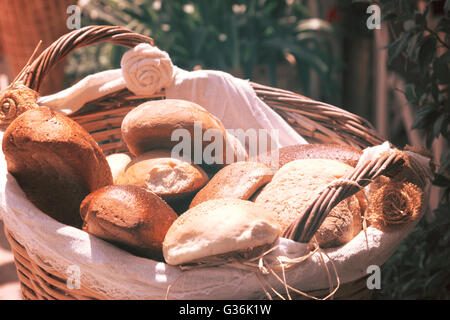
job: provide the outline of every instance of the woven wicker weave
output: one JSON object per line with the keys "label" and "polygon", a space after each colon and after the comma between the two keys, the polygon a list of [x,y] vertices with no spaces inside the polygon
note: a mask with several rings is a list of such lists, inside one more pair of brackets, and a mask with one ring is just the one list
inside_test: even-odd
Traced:
{"label": "woven wicker weave", "polygon": [[[284,118],[288,123],[310,142],[317,143],[335,143],[362,148],[379,144],[385,141],[376,132],[370,123],[364,119],[339,108],[321,102],[315,101],[295,93],[262,85],[251,83],[257,95]],[[39,92],[41,85],[51,68],[76,48],[105,41],[131,47],[143,42],[153,44],[153,40],[120,27],[102,26],[90,26],[64,35],[45,50],[20,77],[21,82]],[[92,101],[71,117],[85,128],[95,138],[106,154],[127,150],[121,139],[120,130],[121,122],[126,113],[143,101],[150,99],[164,99],[164,91],[149,97],[137,97],[127,90],[123,90],[112,95],[103,97],[97,101]],[[47,269],[44,264],[30,258],[25,247],[17,241],[5,225],[5,231],[13,252],[22,289],[22,294],[25,299],[108,299],[82,286],[80,290],[71,290],[67,288],[65,277]],[[305,216],[306,221],[295,221],[286,237],[307,242],[331,208],[341,200],[357,192],[358,188],[341,186],[337,188],[332,188],[315,201]],[[402,161],[396,157],[390,156],[373,162],[355,170],[347,179],[364,186],[367,181],[391,169]],[[334,295],[335,299],[361,299],[371,297],[364,278],[353,282],[342,284]],[[330,293],[330,288],[308,293],[315,296],[325,296]]]}

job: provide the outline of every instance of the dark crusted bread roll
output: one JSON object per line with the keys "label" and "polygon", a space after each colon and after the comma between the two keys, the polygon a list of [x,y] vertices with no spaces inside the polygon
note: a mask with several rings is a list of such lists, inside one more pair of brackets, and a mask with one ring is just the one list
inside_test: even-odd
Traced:
{"label": "dark crusted bread roll", "polygon": [[102,188],[88,195],[83,201],[80,207],[80,213],[84,221],[83,230],[98,237],[113,243],[134,254],[153,259],[162,261],[162,244],[167,231],[178,216],[166,202],[154,193],[143,188],[135,186],[114,185]]}
{"label": "dark crusted bread roll", "polygon": [[7,169],[16,179],[30,201],[45,213],[62,223],[76,227],[81,227],[82,221],[78,211],[81,202],[87,194],[102,187],[113,183],[110,168],[102,151],[96,142],[85,129],[69,118],[46,107],[39,108],[27,111],[16,118],[8,127],[4,134],[2,146],[7,164]]}

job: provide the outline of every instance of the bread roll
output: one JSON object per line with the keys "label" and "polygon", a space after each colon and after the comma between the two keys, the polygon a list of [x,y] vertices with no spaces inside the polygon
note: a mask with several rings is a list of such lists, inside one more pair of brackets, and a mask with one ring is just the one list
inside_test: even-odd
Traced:
{"label": "bread roll", "polygon": [[[184,136],[173,138],[178,140],[172,141],[172,135],[176,129],[185,129],[189,136],[190,153],[191,159],[195,164],[200,164],[211,161],[211,164],[224,164],[226,161],[226,131],[221,121],[199,105],[189,101],[174,99],[165,99],[146,102],[133,109],[124,117],[121,128],[123,139],[131,153],[137,156],[154,149],[167,149],[172,150],[173,147],[183,142]],[[212,141],[202,141],[206,130],[210,133],[216,133],[220,138],[219,143],[222,149],[217,151],[221,154],[214,155],[219,160],[209,159],[203,159],[204,149],[216,139],[212,136]]]}
{"label": "bread roll", "polygon": [[354,167],[362,154],[361,150],[348,146],[333,144],[304,144],[300,145],[287,146],[266,154],[259,155],[256,160],[270,166],[274,169],[278,169],[290,162],[294,160],[305,159],[325,159],[338,160]]}
{"label": "bread roll", "polygon": [[4,134],[2,146],[6,161],[8,171],[14,176],[29,200],[41,210],[58,221],[71,226],[80,227],[82,222],[79,213],[79,207],[81,202],[86,195],[102,187],[113,183],[111,171],[102,150],[91,136],[79,125],[68,117],[53,111],[46,107],[41,107],[23,113],[10,124]]}
{"label": "bread roll", "polygon": [[[279,169],[274,176],[271,182],[267,184],[256,198],[255,203],[264,207],[268,210],[276,213],[280,225],[283,232],[302,213],[310,201],[315,197],[328,185],[353,170],[352,167],[340,161],[325,159],[304,159],[291,161]],[[342,201],[332,210],[319,229],[316,234],[319,244],[323,247],[334,247],[346,243],[361,231],[362,226],[360,205],[356,197],[353,196],[348,199]]]}
{"label": "bread roll", "polygon": [[126,153],[116,153],[106,156],[106,159],[110,167],[112,174],[113,178],[113,182],[116,183],[117,179],[117,178],[124,170],[128,164],[132,161],[132,157],[130,154]]}
{"label": "bread roll", "polygon": [[190,208],[191,208],[207,200],[224,198],[248,200],[260,188],[271,181],[274,173],[271,169],[262,163],[254,162],[237,162],[227,166],[222,169],[209,181],[207,185],[198,192],[190,204]]}
{"label": "bread roll", "polygon": [[170,150],[153,150],[142,154],[131,161],[122,172],[118,176],[116,180],[116,184],[127,185],[133,185],[142,187],[157,194],[167,201],[183,198],[197,191],[208,182],[208,177],[202,168],[179,159],[172,158]]}
{"label": "bread roll", "polygon": [[204,202],[186,212],[177,219],[169,229],[163,243],[163,252],[165,260],[168,264],[175,265],[205,261],[209,258],[224,255],[228,257],[242,254],[250,256],[259,250],[254,250],[272,244],[279,238],[280,230],[273,213],[249,201],[234,199],[216,199]]}
{"label": "bread roll", "polygon": [[108,241],[134,254],[145,257],[157,260],[162,261],[162,245],[165,235],[171,224],[175,221],[178,216],[169,206],[167,203],[155,194],[142,188],[134,186],[119,186],[115,185],[102,188],[88,195],[83,201],[80,207],[80,213],[84,221],[82,229],[91,234]]}
{"label": "bread roll", "polygon": [[227,150],[226,148],[227,153],[231,151],[229,151],[230,149],[233,153],[227,158],[226,159],[226,164],[230,164],[235,162],[246,161],[248,160],[248,154],[245,148],[238,138],[236,137],[232,134],[228,132],[226,134]]}

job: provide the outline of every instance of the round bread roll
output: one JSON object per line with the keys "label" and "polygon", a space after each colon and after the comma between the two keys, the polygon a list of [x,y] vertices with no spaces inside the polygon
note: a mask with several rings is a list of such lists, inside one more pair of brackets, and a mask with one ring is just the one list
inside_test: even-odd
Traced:
{"label": "round bread roll", "polygon": [[136,255],[162,261],[162,243],[168,229],[178,216],[165,201],[155,194],[142,188],[134,186],[122,186],[115,185],[102,188],[88,195],[80,205],[80,214],[84,221],[82,229],[91,234],[108,241]]}
{"label": "round bread roll", "polygon": [[359,159],[362,154],[361,150],[352,147],[335,144],[302,144],[300,145],[286,146],[272,152],[264,154],[258,156],[256,160],[265,164],[275,169],[279,169],[280,168],[289,162],[300,159],[325,159],[338,160],[354,167],[358,163]]}
{"label": "round bread roll", "polygon": [[201,167],[197,166],[176,158],[172,158],[170,150],[153,150],[142,154],[131,161],[122,172],[118,176],[116,180],[116,184],[125,185],[133,185],[142,187],[157,194],[167,201],[179,199],[188,196],[202,188],[208,181],[208,176]]}
{"label": "round bread roll", "polygon": [[271,169],[262,163],[254,162],[236,162],[225,167],[218,172],[196,195],[193,199],[190,205],[190,208],[208,200],[225,198],[246,200],[250,199],[257,190],[271,181],[274,173]]}
{"label": "round bread roll", "polygon": [[204,202],[195,207],[188,210],[177,219],[168,230],[163,243],[163,252],[165,260],[168,264],[175,265],[206,261],[212,257],[223,256],[221,257],[251,256],[262,248],[272,244],[279,238],[280,229],[273,213],[249,201],[236,199],[216,199]]}
{"label": "round bread roll", "polygon": [[110,167],[112,174],[114,184],[117,180],[118,176],[123,172],[126,167],[132,160],[133,159],[131,155],[127,153],[116,153],[106,156],[106,159]]}
{"label": "round bread roll", "polygon": [[113,183],[112,176],[108,163],[102,151],[96,142],[85,129],[69,118],[53,111],[46,107],[40,107],[23,113],[10,124],[4,134],[2,146],[6,161],[8,170],[16,179],[30,201],[38,208],[58,221],[71,226],[80,227],[82,223],[79,213],[79,206],[86,195],[102,187]]}
{"label": "round bread roll", "polygon": [[[226,163],[226,131],[221,121],[199,105],[189,101],[174,99],[166,99],[164,100],[155,100],[146,102],[133,109],[124,117],[121,128],[123,139],[131,153],[137,156],[150,150],[157,149],[167,149],[172,150],[177,144],[183,144],[185,137],[185,133],[189,133],[189,140],[187,144],[190,148],[185,147],[190,154],[190,159],[196,164],[217,164],[221,165]],[[217,154],[213,154],[214,159],[204,159],[204,152],[208,145],[212,144],[216,140],[216,135],[220,140],[216,141],[220,148]],[[174,137],[172,142],[172,135],[176,129],[184,129],[184,131],[180,131],[180,136]],[[210,141],[204,137],[206,131],[213,135]],[[186,154],[179,155],[188,158]]]}
{"label": "round bread roll", "polygon": [[[276,213],[280,225],[283,231],[295,220],[299,217],[312,199],[316,197],[326,186],[353,170],[354,168],[338,160],[322,159],[302,159],[292,161],[286,164],[277,171],[271,182],[266,185],[256,198],[255,203],[264,207],[268,210]],[[362,212],[360,204],[356,196],[352,196],[339,203],[330,213],[316,233],[316,237],[321,247],[335,247],[343,244],[349,241],[362,230]]]}

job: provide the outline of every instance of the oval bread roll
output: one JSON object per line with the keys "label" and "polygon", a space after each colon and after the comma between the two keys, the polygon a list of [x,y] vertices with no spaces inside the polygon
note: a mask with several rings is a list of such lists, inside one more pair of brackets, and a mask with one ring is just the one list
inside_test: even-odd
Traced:
{"label": "oval bread roll", "polygon": [[204,163],[203,154],[206,147],[214,141],[215,137],[210,141],[203,141],[205,132],[216,133],[220,138],[218,144],[221,148],[218,155],[214,155],[219,161],[212,161],[215,159],[209,159],[216,164],[224,164],[226,160],[226,131],[221,121],[199,105],[189,101],[174,99],[167,99],[163,100],[155,100],[146,102],[133,109],[124,117],[121,128],[123,139],[131,153],[137,156],[150,150],[157,149],[167,149],[172,150],[173,147],[182,142],[181,139],[186,138],[182,135],[177,137],[175,141],[172,141],[172,135],[176,129],[182,129],[181,133],[189,133],[190,143],[191,148],[190,152],[191,160],[196,164],[200,164]]}
{"label": "oval bread roll", "polygon": [[113,183],[111,171],[102,151],[96,142],[85,129],[69,118],[53,111],[46,107],[42,107],[24,112],[9,125],[4,134],[2,146],[6,161],[8,170],[16,179],[30,201],[38,208],[58,221],[71,226],[80,227],[82,222],[79,213],[79,206],[86,195],[102,187]]}
{"label": "oval bread roll", "polygon": [[352,147],[335,144],[303,144],[299,145],[287,146],[266,154],[259,155],[256,161],[261,162],[277,170],[289,162],[294,160],[305,159],[325,159],[338,160],[354,167],[362,154],[361,150]]}
{"label": "oval bread roll", "polygon": [[126,167],[132,160],[133,159],[131,155],[127,153],[116,153],[106,156],[106,159],[110,167],[112,174],[113,178],[113,182],[116,183],[117,179],[118,176],[123,172]]}
{"label": "oval bread roll", "polygon": [[190,204],[190,208],[208,200],[225,198],[246,200],[250,199],[257,190],[271,181],[274,173],[271,169],[262,163],[254,162],[238,162],[228,165],[223,168],[215,175],[211,179],[196,195]]}
{"label": "oval bread roll", "polygon": [[175,221],[178,216],[170,207],[167,203],[155,194],[135,186],[119,186],[115,185],[102,188],[88,195],[83,201],[80,207],[80,213],[84,221],[82,229],[91,234],[108,241],[134,254],[145,257],[157,260],[162,261],[162,245],[165,235],[171,224]]}
{"label": "oval bread roll", "polygon": [[204,202],[182,214],[170,227],[163,242],[163,252],[165,260],[168,264],[175,265],[198,262],[213,256],[228,254],[238,254],[244,252],[251,253],[256,248],[272,244],[279,238],[280,229],[273,213],[249,201],[234,199],[216,199]]}
{"label": "oval bread roll", "polygon": [[116,184],[127,185],[133,185],[142,187],[157,194],[167,201],[179,199],[188,196],[197,191],[208,182],[208,176],[201,167],[197,166],[176,158],[172,158],[170,150],[153,150],[140,155],[132,160],[118,176],[116,180]]}
{"label": "oval bread roll", "polygon": [[[315,197],[328,185],[353,170],[352,167],[340,161],[327,159],[303,159],[291,161],[279,169],[274,176],[271,182],[267,184],[256,198],[255,203],[260,205],[277,214],[278,221],[283,231],[301,214],[311,200]],[[357,196],[353,196],[340,202],[330,213],[316,233],[316,237],[321,247],[335,247],[350,241],[362,228],[361,208]]]}

